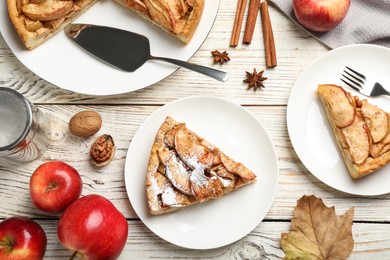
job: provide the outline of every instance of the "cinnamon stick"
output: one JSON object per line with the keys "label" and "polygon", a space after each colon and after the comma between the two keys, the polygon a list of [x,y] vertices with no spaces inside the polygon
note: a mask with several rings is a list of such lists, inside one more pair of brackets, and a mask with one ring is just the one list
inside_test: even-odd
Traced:
{"label": "cinnamon stick", "polygon": [[253,36],[254,29],[255,27],[258,14],[258,9],[260,4],[260,0],[250,0],[249,5],[247,18],[246,25],[244,33],[243,43],[248,44],[250,44]]}
{"label": "cinnamon stick", "polygon": [[238,0],[238,2],[236,12],[235,19],[233,27],[232,38],[231,36],[230,46],[235,47],[238,45],[239,38],[243,20],[244,14],[246,7],[247,4],[247,0]]}
{"label": "cinnamon stick", "polygon": [[262,24],[263,32],[263,36],[265,48],[266,61],[266,65],[268,68],[272,68],[277,66],[276,52],[275,48],[275,44],[272,27],[269,15],[268,8],[268,4],[266,0],[262,0],[260,4],[260,9]]}

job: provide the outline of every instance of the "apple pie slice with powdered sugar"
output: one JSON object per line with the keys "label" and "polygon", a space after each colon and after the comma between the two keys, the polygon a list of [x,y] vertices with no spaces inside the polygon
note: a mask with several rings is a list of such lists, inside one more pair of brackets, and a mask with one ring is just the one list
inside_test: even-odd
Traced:
{"label": "apple pie slice with powdered sugar", "polygon": [[241,187],[256,181],[256,175],[241,163],[234,160],[229,157],[220,150],[192,131],[188,129],[184,123],[176,122],[173,118],[167,117],[159,129],[152,147],[147,171],[146,182],[146,186],[149,211],[152,215],[157,215],[180,209],[195,204],[218,198]]}

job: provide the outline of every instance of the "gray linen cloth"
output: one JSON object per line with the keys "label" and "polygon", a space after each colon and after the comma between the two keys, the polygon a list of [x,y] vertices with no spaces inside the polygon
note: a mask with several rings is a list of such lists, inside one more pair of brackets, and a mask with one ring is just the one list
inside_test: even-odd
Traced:
{"label": "gray linen cloth", "polygon": [[[350,8],[344,20],[339,25],[328,32],[322,33],[315,32],[304,29],[328,47],[333,48],[345,45],[361,43],[369,43],[390,47],[390,0],[351,0]],[[269,0],[289,17],[297,23],[293,10],[292,4],[293,0]]]}

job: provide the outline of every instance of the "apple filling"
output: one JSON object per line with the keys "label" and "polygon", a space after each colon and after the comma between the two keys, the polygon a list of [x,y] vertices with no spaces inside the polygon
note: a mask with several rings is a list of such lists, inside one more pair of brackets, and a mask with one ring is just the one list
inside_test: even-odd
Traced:
{"label": "apple filling", "polygon": [[194,6],[194,0],[125,0],[126,5],[141,12],[145,16],[149,18],[157,24],[163,27],[169,31],[173,33],[180,33],[183,29],[189,17]]}
{"label": "apple filling", "polygon": [[79,4],[83,1],[75,1],[69,0],[65,1],[57,0],[17,0],[17,6],[20,22],[20,23],[24,24],[27,31],[36,33],[37,37],[44,37],[48,35],[54,28],[58,28],[64,21],[80,10]]}
{"label": "apple filling", "polygon": [[[98,0],[6,0],[8,9],[9,16],[21,40],[28,50],[33,50],[61,30],[78,17]],[[152,23],[158,26],[175,37],[183,43],[189,43],[200,21],[203,12],[204,4],[204,0],[116,0],[116,1]]]}
{"label": "apple filling", "polygon": [[158,26],[162,29],[175,37],[183,43],[189,43],[198,25],[203,12],[204,4],[204,0],[114,0],[125,6],[143,18]]}
{"label": "apple filling", "polygon": [[16,30],[27,49],[32,50],[48,39],[61,29],[79,16],[84,11],[98,0],[7,0],[8,10],[10,18]]}
{"label": "apple filling", "polygon": [[216,147],[212,145],[187,128],[185,124],[175,122],[172,118],[168,117],[161,127],[157,135],[152,150],[148,170],[146,183],[149,202],[149,206],[151,214],[159,214],[196,203],[218,198],[225,194],[254,181],[256,177],[254,173],[248,169],[241,163],[235,161],[226,155]]}
{"label": "apple filling", "polygon": [[325,108],[338,144],[352,177],[357,178],[364,176],[380,168],[390,161],[390,114],[371,104],[366,99],[362,100],[358,97],[351,94],[340,87],[335,85],[319,85],[317,91]]}

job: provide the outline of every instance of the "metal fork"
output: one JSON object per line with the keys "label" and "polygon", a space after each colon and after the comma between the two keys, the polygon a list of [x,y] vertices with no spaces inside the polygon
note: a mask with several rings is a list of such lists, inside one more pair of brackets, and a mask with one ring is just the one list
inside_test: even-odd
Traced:
{"label": "metal fork", "polygon": [[390,97],[390,92],[385,89],[382,85],[374,80],[373,80],[351,68],[347,66],[346,65],[344,71],[343,69],[342,78],[340,78],[340,80],[353,89],[357,91],[366,96],[375,97],[383,95],[389,95]]}

